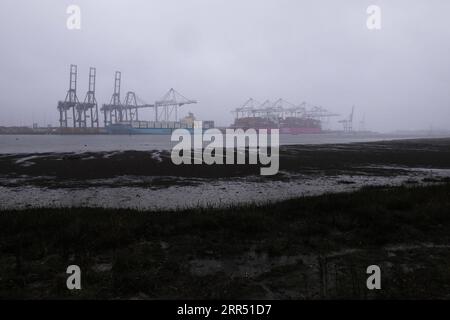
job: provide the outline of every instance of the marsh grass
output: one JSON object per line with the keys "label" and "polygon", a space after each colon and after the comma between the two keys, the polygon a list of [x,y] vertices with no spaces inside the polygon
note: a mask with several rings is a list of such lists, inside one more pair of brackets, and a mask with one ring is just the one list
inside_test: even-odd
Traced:
{"label": "marsh grass", "polygon": [[[426,187],[366,188],[354,193],[333,194],[297,199],[262,205],[233,206],[223,209],[202,208],[179,211],[151,212],[89,208],[36,209],[0,212],[0,298],[7,298],[206,298],[432,298],[448,298],[450,283],[450,249],[431,246],[424,248],[423,244],[450,245],[450,183]],[[372,263],[383,267],[383,290],[375,293],[365,290],[365,268]],[[74,293],[65,289],[66,269],[69,264],[78,264],[83,272],[83,290]],[[193,272],[192,261],[211,261],[221,266],[216,270],[206,269],[204,273]],[[281,257],[298,257],[294,263],[270,265]],[[393,252],[387,248],[396,245],[418,246],[417,248]],[[247,267],[251,271],[262,269],[249,275],[237,272],[240,267]],[[340,255],[332,255],[349,249],[357,250]]]}

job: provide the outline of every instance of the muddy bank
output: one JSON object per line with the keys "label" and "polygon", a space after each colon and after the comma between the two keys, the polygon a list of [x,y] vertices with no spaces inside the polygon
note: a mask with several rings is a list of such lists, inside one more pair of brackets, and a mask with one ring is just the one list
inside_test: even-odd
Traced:
{"label": "muddy bank", "polygon": [[145,210],[177,209],[190,208],[198,206],[215,207],[236,204],[261,203],[276,201],[303,196],[318,195],[330,192],[350,192],[366,186],[378,186],[423,185],[446,182],[450,178],[450,139],[412,140],[334,145],[284,146],[280,152],[280,172],[274,176],[261,176],[258,165],[173,165],[168,151],[145,152],[141,151],[53,154],[15,154],[0,156],[0,202],[2,208],[57,207],[80,207],[130,208]]}
{"label": "muddy bank", "polygon": [[[4,154],[0,156],[0,175],[4,177],[37,176],[50,176],[56,179],[93,179],[110,178],[118,176],[160,176],[183,177],[216,178],[237,177],[259,175],[259,166],[253,165],[184,165],[176,166],[171,161],[169,151],[134,151],[67,153],[57,154],[53,153],[33,154]],[[326,145],[282,146],[280,150],[280,172],[308,174],[312,172],[318,172],[322,174],[349,173],[357,171],[367,174],[380,173],[390,175],[397,171],[386,171],[387,166],[399,167],[450,168],[450,139],[406,140],[379,142]],[[282,174],[272,178],[278,179]],[[376,167],[386,167],[381,169]]]}
{"label": "muddy bank", "polygon": [[[103,208],[127,208],[148,211],[183,209],[200,207],[209,208],[227,207],[231,205],[260,204],[305,196],[321,195],[326,193],[351,192],[366,187],[406,185],[410,186],[440,184],[450,180],[450,170],[426,170],[418,169],[394,176],[358,175],[345,175],[323,176],[302,175],[290,176],[285,181],[275,180],[263,180],[259,178],[205,179],[197,179],[188,178],[183,180],[171,179],[167,177],[144,178],[140,177],[118,177],[114,179],[64,182],[64,187],[60,187],[51,179],[45,181],[50,187],[22,186],[0,187],[0,209],[21,209],[45,207],[80,207]],[[9,184],[18,184],[18,181],[10,182]]]}

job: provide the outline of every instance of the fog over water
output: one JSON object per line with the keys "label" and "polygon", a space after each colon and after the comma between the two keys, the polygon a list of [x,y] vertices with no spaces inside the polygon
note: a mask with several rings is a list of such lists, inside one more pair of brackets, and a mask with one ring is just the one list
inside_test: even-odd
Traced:
{"label": "fog over water", "polygon": [[[352,105],[356,106],[355,120],[357,124],[365,115],[366,127],[376,131],[450,129],[450,22],[450,0],[417,1],[359,0],[334,1],[266,0],[188,0],[184,1],[166,0],[155,1],[141,0],[39,0],[2,0],[0,4],[0,37],[2,44],[0,55],[0,125],[29,125],[33,123],[58,125],[57,101],[63,99],[67,90],[69,64],[77,64],[79,69],[78,97],[84,100],[89,66],[97,67],[97,98],[100,104],[108,102],[112,93],[114,71],[122,70],[122,96],[130,89],[149,104],[160,99],[171,86],[189,98],[200,100],[198,105],[183,106],[183,113],[193,111],[198,118],[215,120],[218,125],[229,125],[233,120],[231,110],[252,97],[262,102],[267,99],[275,100],[281,97],[296,104],[306,101],[346,116]],[[380,6],[382,15],[382,29],[377,31],[367,29],[367,7],[373,4]],[[81,30],[67,30],[67,7],[73,3],[81,8]],[[338,124],[331,123],[330,128],[339,128]],[[144,112],[143,118],[151,116]]]}

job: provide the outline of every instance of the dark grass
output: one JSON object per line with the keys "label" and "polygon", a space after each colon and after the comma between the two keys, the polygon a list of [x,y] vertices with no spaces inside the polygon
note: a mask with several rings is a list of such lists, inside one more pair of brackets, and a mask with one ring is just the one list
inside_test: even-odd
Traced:
{"label": "dark grass", "polygon": [[[412,249],[390,254],[386,248],[395,244],[409,245],[429,243],[440,245],[450,245],[450,184],[424,187],[367,188],[357,192],[296,199],[267,205],[253,205],[223,209],[200,209],[171,212],[147,212],[85,208],[39,209],[0,212],[0,298],[7,298],[155,298],[353,298],[448,298],[450,290],[450,249],[440,248]],[[254,274],[236,273],[233,268],[239,265],[257,269],[248,252],[264,258],[258,267],[267,265],[283,256],[306,256],[291,264],[272,266]],[[365,268],[371,264],[383,265],[383,289],[376,293],[365,290]],[[83,290],[76,292],[68,291],[65,286],[66,277],[65,270],[69,264],[78,264],[83,270]],[[241,261],[231,267],[197,273],[192,270],[192,261],[198,259],[218,262]],[[360,251],[335,257],[330,254],[348,248]],[[98,271],[98,265],[106,265],[108,270]]]}

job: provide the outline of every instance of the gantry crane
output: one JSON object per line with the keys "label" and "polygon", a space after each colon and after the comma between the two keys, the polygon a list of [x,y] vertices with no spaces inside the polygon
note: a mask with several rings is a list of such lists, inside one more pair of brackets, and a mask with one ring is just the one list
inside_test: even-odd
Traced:
{"label": "gantry crane", "polygon": [[353,106],[352,105],[352,110],[348,118],[346,119],[341,120],[338,122],[343,124],[343,126],[344,132],[351,133],[349,132],[353,132],[353,119],[355,107]]}
{"label": "gantry crane", "polygon": [[[178,109],[182,106],[188,104],[195,104],[199,102],[195,100],[188,99],[182,95],[172,88],[159,100],[155,102],[154,106],[155,110],[155,121],[170,121],[171,117],[174,121],[178,121]],[[162,111],[160,114],[160,109]]]}

